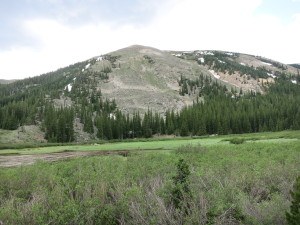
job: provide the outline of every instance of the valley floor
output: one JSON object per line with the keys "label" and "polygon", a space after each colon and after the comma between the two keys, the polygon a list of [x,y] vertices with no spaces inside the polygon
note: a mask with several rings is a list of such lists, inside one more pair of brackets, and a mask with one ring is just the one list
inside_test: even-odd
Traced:
{"label": "valley floor", "polygon": [[0,224],[150,224],[287,224],[285,212],[289,211],[292,199],[290,193],[296,178],[300,175],[300,131],[276,132],[195,138],[180,138],[160,140],[155,139],[130,142],[84,145],[57,146],[41,148],[11,149],[0,150],[0,165],[10,167],[0,169]]}
{"label": "valley floor", "polygon": [[143,139],[142,141],[136,140],[138,141],[133,140],[122,142],[101,144],[81,145],[59,146],[17,149],[6,149],[0,150],[0,168],[27,165],[31,165],[39,160],[50,162],[68,159],[75,157],[80,157],[103,156],[113,154],[126,155],[133,152],[152,151],[159,151],[166,152],[175,150],[184,145],[199,146],[221,146],[230,144],[230,139],[239,138],[245,140],[247,145],[253,143],[262,142],[278,143],[299,142],[300,132],[298,131],[284,131],[280,132],[270,132],[246,134],[234,135],[216,136],[192,138],[177,138],[155,139]]}

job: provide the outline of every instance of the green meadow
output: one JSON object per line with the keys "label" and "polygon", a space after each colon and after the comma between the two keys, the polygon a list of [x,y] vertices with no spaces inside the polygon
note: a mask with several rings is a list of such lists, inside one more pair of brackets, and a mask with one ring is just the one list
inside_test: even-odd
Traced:
{"label": "green meadow", "polygon": [[[0,169],[0,221],[4,224],[287,224],[285,213],[290,210],[291,200],[290,192],[296,179],[300,174],[300,131],[286,131],[284,132],[251,134],[181,139],[157,139],[87,145],[56,146],[39,148],[11,149],[0,150],[1,154],[10,153],[29,154],[48,153],[69,150],[81,151],[88,150],[134,150],[125,157],[119,155],[97,156],[71,159],[49,163],[38,161],[34,165]],[[142,151],[146,149],[156,151]]]}
{"label": "green meadow", "polygon": [[[62,152],[68,150],[72,151],[115,150],[149,150],[154,149],[169,150],[173,150],[183,145],[199,145],[204,146],[215,145],[227,145],[231,139],[237,138],[244,139],[248,143],[260,141],[265,142],[291,142],[299,140],[300,136],[300,131],[283,131],[281,132],[271,132],[259,133],[243,134],[203,137],[179,138],[181,137],[169,138],[145,139],[113,140],[112,142],[100,141],[98,143],[79,145],[74,144],[70,145],[50,144],[52,146],[40,147],[36,144],[28,144],[6,145],[1,147],[0,154],[38,154],[58,152]],[[31,146],[29,148],[25,145]]]}

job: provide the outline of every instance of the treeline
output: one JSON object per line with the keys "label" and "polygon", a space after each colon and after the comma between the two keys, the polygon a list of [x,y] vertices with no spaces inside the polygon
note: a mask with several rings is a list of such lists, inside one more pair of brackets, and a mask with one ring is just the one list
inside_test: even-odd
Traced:
{"label": "treeline", "polygon": [[275,67],[277,67],[279,69],[283,70],[287,70],[287,66],[286,66],[281,63],[266,59],[267,58],[259,57],[255,57],[258,59],[263,62],[271,64]]}
{"label": "treeline", "polygon": [[20,126],[30,124],[35,124],[38,122],[43,120],[41,111],[46,104],[50,99],[59,99],[66,85],[67,85],[74,81],[74,77],[82,75],[81,68],[87,63],[81,62],[56,71],[31,78],[24,79],[10,84],[0,86],[0,128],[12,130],[16,129]]}
{"label": "treeline", "polygon": [[[72,101],[77,105],[71,107],[74,114],[73,118],[83,108],[88,104],[88,97],[90,97],[91,101],[94,101],[94,93],[96,98],[101,97],[101,91],[96,88],[98,80],[104,80],[109,78],[107,74],[112,71],[110,67],[104,67],[103,70],[98,73],[92,72],[88,70],[84,70],[87,64],[92,64],[96,62],[96,59],[93,60],[77,63],[50,73],[45,74],[31,78],[29,78],[5,85],[0,85],[0,128],[3,129],[14,130],[21,126],[25,125],[38,124],[40,121],[45,123],[47,115],[44,112],[49,102],[53,105],[53,99],[57,99],[63,101],[67,98],[71,98]],[[49,140],[57,140],[60,132],[54,132],[54,128],[49,128],[51,131],[51,135],[46,134],[46,138]],[[115,103],[111,106],[103,100],[99,101],[99,107],[108,110],[112,110],[106,108],[115,108]],[[115,62],[117,57],[107,56],[107,60],[113,63]],[[58,115],[57,109],[53,109],[54,113],[53,119]],[[72,140],[75,138],[62,138],[62,141]],[[69,109],[58,109],[62,114]],[[65,87],[71,85],[70,91]],[[57,118],[53,120],[54,125],[57,121]],[[48,125],[44,125],[44,129],[46,129]]]}
{"label": "treeline", "polygon": [[53,105],[49,103],[45,106],[45,108],[43,114],[43,128],[45,132],[45,138],[50,142],[71,142],[75,140],[74,133],[74,110],[71,108],[65,108],[55,109]]}
{"label": "treeline", "polygon": [[[222,95],[226,95],[231,96],[235,94],[236,94],[236,90],[233,89],[229,91],[226,86],[217,81],[213,81],[210,76],[205,76],[201,73],[198,78],[194,80],[188,79],[181,75],[180,80],[179,78],[178,83],[180,87],[179,94],[183,96],[187,94],[190,95],[195,95],[199,97],[208,96],[214,96],[222,94]],[[239,93],[242,94],[242,91]]]}
{"label": "treeline", "polygon": [[154,135],[179,135],[183,136],[196,135],[223,134],[242,133],[272,131],[278,131],[288,129],[300,129],[300,89],[299,85],[294,84],[289,81],[280,80],[270,86],[268,93],[264,95],[252,93],[241,95],[233,94],[229,91],[221,88],[221,85],[214,94],[204,94],[204,101],[195,102],[192,106],[184,108],[181,112],[168,111],[162,116],[149,110],[143,115],[137,112],[132,116],[127,115],[118,110],[115,101],[103,100],[101,96],[101,92],[93,91],[81,92],[84,97],[78,97],[76,105],[69,108],[55,108],[51,102],[47,104],[35,113],[25,110],[21,102],[16,104],[15,113],[7,112],[1,115],[5,120],[7,124],[1,123],[1,127],[10,126],[16,129],[19,125],[15,121],[26,121],[31,122],[37,120],[43,121],[42,126],[45,132],[45,138],[50,142],[71,142],[75,140],[74,131],[74,122],[75,118],[79,118],[80,122],[84,124],[84,131],[101,139],[118,139],[150,137]]}
{"label": "treeline", "polygon": [[[242,75],[249,75],[253,78],[255,79],[260,78],[265,78],[265,79],[269,77],[268,73],[271,72],[266,69],[267,68],[261,67],[256,67],[256,68],[252,66],[251,67],[243,65],[232,60],[227,59],[227,57],[220,56],[216,55],[204,55],[203,57],[206,65],[208,65],[210,69],[213,69],[220,72],[227,73],[231,75],[235,73],[235,72],[239,72]],[[197,62],[200,63],[201,65],[201,62]]]}
{"label": "treeline", "polygon": [[94,128],[88,131],[96,133],[99,139],[118,139],[129,138],[150,137],[153,135],[179,135],[183,136],[194,135],[223,134],[275,131],[290,129],[300,129],[300,105],[298,104],[300,100],[300,86],[286,81],[279,81],[270,87],[269,92],[265,95],[250,93],[240,96],[241,95],[230,96],[224,92],[214,95],[207,95],[204,100],[184,109],[179,112],[167,111],[164,117],[149,110],[143,115],[137,113],[132,116],[124,115],[118,110],[112,113],[104,112],[99,113],[88,123]]}

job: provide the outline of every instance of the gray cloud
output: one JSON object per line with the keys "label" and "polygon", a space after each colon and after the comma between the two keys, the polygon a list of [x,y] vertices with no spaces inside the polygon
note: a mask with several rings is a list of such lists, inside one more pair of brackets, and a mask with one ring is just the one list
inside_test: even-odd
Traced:
{"label": "gray cloud", "polygon": [[8,1],[0,1],[0,30],[2,31],[0,35],[0,49],[3,50],[8,49],[12,46],[27,45],[35,46],[39,45],[38,41],[23,30],[22,23],[27,20],[46,18],[55,20],[72,27],[81,26],[87,24],[96,24],[100,22],[108,22],[117,27],[129,24],[132,26],[141,27],[148,23],[154,17],[156,10],[159,6],[160,1],[156,0],[149,1],[141,0],[133,0],[129,1],[113,0],[108,1],[104,0],[12,0]]}

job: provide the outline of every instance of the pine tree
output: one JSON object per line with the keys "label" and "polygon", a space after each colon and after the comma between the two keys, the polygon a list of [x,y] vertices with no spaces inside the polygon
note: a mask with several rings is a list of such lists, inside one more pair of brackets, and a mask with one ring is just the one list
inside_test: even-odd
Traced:
{"label": "pine tree", "polygon": [[182,202],[185,196],[186,195],[190,195],[190,190],[188,178],[190,174],[190,172],[188,164],[182,159],[180,159],[177,164],[177,172],[176,176],[173,177],[174,186],[172,191],[171,194],[173,203],[175,207],[175,208],[180,209],[182,208]]}

